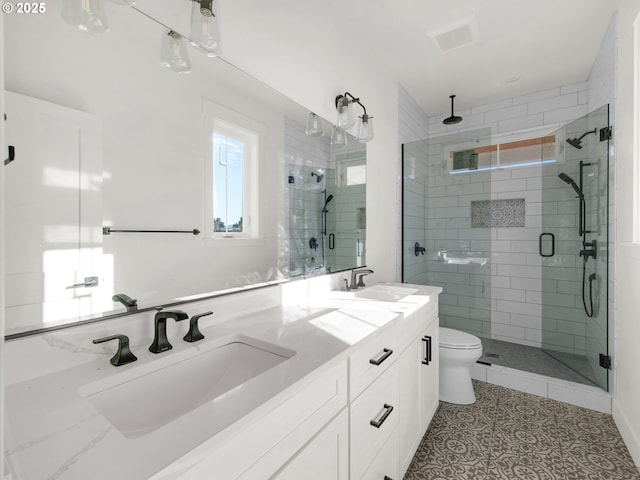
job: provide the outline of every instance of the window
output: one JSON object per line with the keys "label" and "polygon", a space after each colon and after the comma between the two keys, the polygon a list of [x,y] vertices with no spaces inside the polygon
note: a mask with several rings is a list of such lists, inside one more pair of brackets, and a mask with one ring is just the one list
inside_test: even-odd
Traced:
{"label": "window", "polygon": [[476,171],[483,171],[501,168],[509,168],[556,162],[556,135],[547,135],[547,136],[514,141],[460,150],[449,150],[449,170],[450,174]]}
{"label": "window", "polygon": [[343,156],[338,156],[336,159],[340,166],[340,186],[353,186],[366,184],[366,157],[357,153],[352,155],[347,154]]}
{"label": "window", "polygon": [[207,229],[206,238],[223,239],[250,239],[259,237],[259,215],[258,164],[260,141],[264,133],[263,125],[241,114],[211,102],[205,101],[205,134],[207,138],[205,156],[206,190],[205,201],[206,223]]}

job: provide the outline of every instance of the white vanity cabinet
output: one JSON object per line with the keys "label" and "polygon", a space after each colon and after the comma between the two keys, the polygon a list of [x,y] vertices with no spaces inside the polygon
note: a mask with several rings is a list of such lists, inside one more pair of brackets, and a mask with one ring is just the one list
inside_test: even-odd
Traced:
{"label": "white vanity cabinet", "polygon": [[399,369],[399,440],[400,470],[404,475],[438,406],[439,389],[438,344],[438,326],[437,310],[431,302],[400,322],[399,327],[404,334],[403,341],[399,346],[402,350],[398,359]]}

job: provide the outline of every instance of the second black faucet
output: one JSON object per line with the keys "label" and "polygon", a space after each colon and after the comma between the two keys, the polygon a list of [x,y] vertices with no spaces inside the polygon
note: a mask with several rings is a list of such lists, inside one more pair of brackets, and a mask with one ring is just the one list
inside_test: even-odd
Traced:
{"label": "second black faucet", "polygon": [[173,348],[167,338],[166,327],[166,319],[173,319],[177,322],[188,318],[188,316],[183,310],[168,310],[166,311],[160,311],[155,314],[154,321],[154,338],[153,343],[149,346],[149,351],[153,353],[160,353]]}

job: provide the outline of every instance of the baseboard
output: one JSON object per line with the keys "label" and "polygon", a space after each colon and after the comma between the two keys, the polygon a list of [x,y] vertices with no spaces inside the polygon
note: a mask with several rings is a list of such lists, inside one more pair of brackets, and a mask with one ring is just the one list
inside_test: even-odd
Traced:
{"label": "baseboard", "polygon": [[636,466],[640,469],[640,439],[631,426],[626,416],[619,407],[618,403],[614,398],[612,412],[613,418],[634,462]]}

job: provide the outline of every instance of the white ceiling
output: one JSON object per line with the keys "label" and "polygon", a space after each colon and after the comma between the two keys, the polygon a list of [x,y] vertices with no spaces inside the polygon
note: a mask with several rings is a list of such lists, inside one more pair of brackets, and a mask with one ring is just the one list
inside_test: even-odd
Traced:
{"label": "white ceiling", "polygon": [[[354,34],[363,41],[354,48],[365,48],[376,55],[397,77],[400,83],[430,116],[450,112],[450,94],[456,94],[456,111],[512,97],[586,80],[612,16],[617,9],[620,0],[325,0],[339,12],[342,20],[348,20]],[[445,31],[472,20],[476,28],[476,37],[473,43],[442,54],[428,33]]]}

